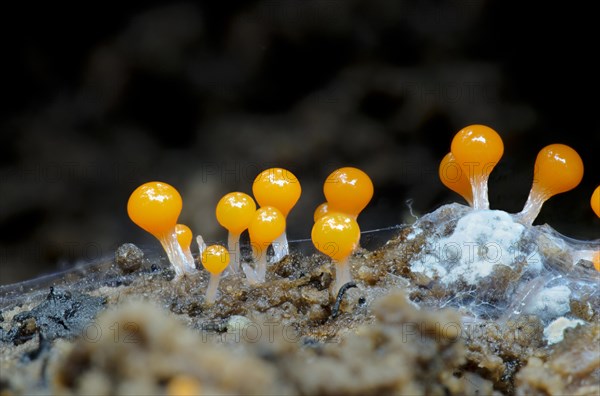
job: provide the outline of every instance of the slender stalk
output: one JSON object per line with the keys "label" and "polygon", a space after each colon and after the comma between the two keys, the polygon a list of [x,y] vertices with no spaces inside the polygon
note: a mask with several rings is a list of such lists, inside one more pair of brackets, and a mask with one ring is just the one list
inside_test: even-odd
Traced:
{"label": "slender stalk", "polygon": [[280,261],[289,254],[289,246],[285,230],[272,244],[274,251],[274,255],[271,260],[271,263],[276,263]]}
{"label": "slender stalk", "polygon": [[220,279],[220,274],[211,274],[205,296],[205,302],[208,304],[212,304],[215,302],[217,294],[218,287]]}
{"label": "slender stalk", "polygon": [[242,263],[241,266],[242,271],[243,271],[246,276],[247,282],[251,285],[255,285],[259,283],[256,277],[256,273],[252,267],[246,263]]}
{"label": "slender stalk", "polygon": [[536,188],[532,188],[522,211],[515,215],[517,221],[522,224],[527,226],[531,226],[539,214],[544,202],[548,199],[544,195],[539,193]]}
{"label": "slender stalk", "polygon": [[267,259],[266,249],[265,248],[258,258],[258,259],[255,272],[256,272],[256,278],[258,282],[264,282],[266,277]]}
{"label": "slender stalk", "polygon": [[239,244],[240,234],[232,234],[231,231],[228,235],[228,248],[231,258],[231,262],[229,267],[233,273],[240,273],[240,248]]}
{"label": "slender stalk", "polygon": [[336,297],[341,287],[345,284],[352,281],[348,259],[344,259],[343,261],[335,262],[336,272],[336,277],[333,291],[333,295]]}
{"label": "slender stalk", "polygon": [[183,250],[184,255],[186,264],[186,268],[187,266],[191,271],[191,269],[195,270],[196,268],[195,261],[192,254],[190,248]]}
{"label": "slender stalk", "polygon": [[195,268],[193,257],[190,264],[178,241],[176,235],[174,228],[173,231],[164,235],[159,239],[165,251],[170,262],[173,266],[176,273],[176,277],[179,277],[186,273],[192,272]]}
{"label": "slender stalk", "polygon": [[480,175],[482,176],[475,177],[472,183],[473,203],[472,207],[476,210],[485,210],[489,209],[488,186],[488,176]]}

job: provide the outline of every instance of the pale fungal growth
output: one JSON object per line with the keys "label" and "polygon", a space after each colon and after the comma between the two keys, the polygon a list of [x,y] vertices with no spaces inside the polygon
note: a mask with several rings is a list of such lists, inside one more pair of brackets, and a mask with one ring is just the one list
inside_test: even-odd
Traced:
{"label": "pale fungal growth", "polygon": [[539,153],[536,159],[534,171],[533,183],[528,198],[522,211],[516,215],[517,220],[525,225],[531,225],[539,213],[545,201],[557,194],[568,191],[576,187],[580,182],[583,176],[584,168],[582,160],[576,151],[570,147],[562,144],[552,144],[543,148]]}
{"label": "pale fungal growth", "polygon": [[561,342],[564,338],[564,332],[568,329],[576,328],[578,326],[583,325],[586,323],[579,319],[569,319],[564,317],[560,317],[551,322],[543,331],[544,337],[550,346],[551,345]]}
{"label": "pale fungal growth", "polygon": [[[511,214],[498,210],[485,210],[475,211],[463,205],[453,203],[441,207],[437,210],[422,217],[412,226],[411,233],[422,238],[422,247],[407,263],[411,276],[420,287],[439,288],[447,292],[435,306],[442,307],[456,307],[477,318],[493,318],[504,322],[517,319],[525,315],[536,315],[545,326],[551,321],[562,316],[582,319],[588,322],[598,311],[598,282],[600,275],[591,267],[591,263],[575,262],[570,261],[571,255],[586,250],[598,249],[598,241],[575,241],[558,233],[549,226],[529,227],[517,222]],[[589,310],[582,316],[581,309]]]}
{"label": "pale fungal growth", "polygon": [[451,144],[451,152],[456,162],[466,174],[472,189],[472,207],[477,210],[484,209],[489,209],[488,186],[488,180],[490,174],[503,155],[504,149],[502,140],[498,133],[491,128],[484,125],[470,125],[460,130],[455,136]]}
{"label": "pale fungal growth", "polygon": [[524,308],[522,313],[531,314],[535,314],[544,319],[562,316],[570,312],[570,299],[572,295],[572,291],[565,285],[557,285],[559,286],[548,287],[542,289],[530,299]]}
{"label": "pale fungal growth", "polygon": [[432,279],[439,277],[441,282],[446,285],[462,281],[469,285],[476,285],[484,278],[490,275],[496,266],[502,265],[515,270],[517,263],[516,258],[523,256],[526,260],[529,271],[539,274],[542,268],[541,257],[537,254],[528,254],[524,251],[520,251],[520,241],[525,231],[525,227],[514,221],[510,214],[495,209],[487,211],[474,211],[466,214],[459,219],[452,234],[437,241],[438,249],[433,249],[412,262],[411,271],[418,273],[422,273]]}

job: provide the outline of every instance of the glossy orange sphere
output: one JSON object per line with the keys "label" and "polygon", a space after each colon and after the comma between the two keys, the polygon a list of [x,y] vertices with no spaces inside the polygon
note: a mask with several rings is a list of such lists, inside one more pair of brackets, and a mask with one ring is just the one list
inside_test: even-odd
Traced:
{"label": "glossy orange sphere", "polygon": [[552,144],[543,148],[539,153],[536,159],[534,173],[533,190],[545,199],[557,194],[568,191],[576,187],[582,179],[584,168],[582,160],[576,151],[567,145],[561,144]]}
{"label": "glossy orange sphere", "polygon": [[227,194],[221,198],[216,207],[216,217],[218,222],[231,233],[239,235],[248,228],[256,210],[256,205],[252,197],[244,193],[238,192],[233,192]]}
{"label": "glossy orange sphere", "polygon": [[228,265],[230,260],[230,256],[228,250],[224,247],[220,245],[211,245],[206,248],[203,252],[201,256],[201,261],[204,268],[209,272],[216,275],[222,273]]}
{"label": "glossy orange sphere", "polygon": [[350,214],[356,217],[365,208],[372,198],[374,191],[373,183],[367,174],[361,170],[353,167],[345,167],[336,170],[329,175],[326,180],[323,187],[324,194],[328,203],[328,210]]}
{"label": "glossy orange sphere", "polygon": [[158,237],[172,230],[175,226],[182,209],[182,199],[179,193],[175,188],[168,184],[163,182],[148,182],[138,187],[131,195],[128,202],[127,208],[130,219],[141,228]]}
{"label": "glossy orange sphere", "polygon": [[251,242],[260,246],[266,245],[270,244],[284,232],[286,227],[286,221],[284,216],[279,209],[271,206],[265,206],[256,211],[250,224],[248,230]]}
{"label": "glossy orange sphere", "polygon": [[311,236],[313,243],[318,250],[337,261],[342,261],[348,257],[357,247],[360,239],[360,229],[358,224],[354,218],[350,215],[341,213],[332,213],[324,216],[317,220],[312,229]]}
{"label": "glossy orange sphere", "polygon": [[321,204],[315,209],[313,217],[315,222],[320,218],[329,213],[329,209],[328,204],[329,203],[325,202]]}
{"label": "glossy orange sphere", "polygon": [[295,175],[288,170],[281,168],[271,168],[263,171],[255,178],[252,188],[253,193],[256,200],[260,206],[272,206],[278,209],[286,218],[301,196],[301,186],[299,181]]}
{"label": "glossy orange sphere", "polygon": [[472,205],[473,199],[472,187],[467,175],[456,161],[452,153],[448,153],[442,160],[439,167],[439,175],[440,179],[445,186],[462,196],[468,203]]}
{"label": "glossy orange sphere", "polygon": [[488,126],[475,124],[468,126],[460,130],[454,137],[451,144],[451,151],[456,161],[464,171],[467,171],[467,179],[472,180],[475,178],[487,178],[503,154],[504,148],[502,140],[499,134],[494,130]]}
{"label": "glossy orange sphere", "polygon": [[190,248],[193,237],[193,233],[189,227],[183,224],[177,224],[175,227],[175,231],[178,242],[183,250],[189,250]]}

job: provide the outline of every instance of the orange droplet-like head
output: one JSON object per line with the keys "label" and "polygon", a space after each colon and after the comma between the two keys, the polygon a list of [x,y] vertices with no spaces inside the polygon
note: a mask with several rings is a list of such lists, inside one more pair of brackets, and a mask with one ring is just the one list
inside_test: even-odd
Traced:
{"label": "orange droplet-like head", "polygon": [[317,220],[312,229],[311,236],[313,243],[318,250],[332,258],[334,260],[339,262],[344,260],[357,248],[360,238],[360,229],[358,224],[354,218],[350,215],[342,213],[332,213],[324,216]]}
{"label": "orange droplet-like head", "polygon": [[216,217],[218,222],[231,233],[238,235],[248,228],[256,210],[256,205],[251,196],[241,192],[231,192],[222,197],[218,203],[216,209]]}
{"label": "orange droplet-like head", "polygon": [[468,179],[466,174],[456,161],[452,153],[448,153],[442,160],[439,167],[439,177],[443,184],[451,190],[459,194],[471,205],[473,201],[472,187]]}
{"label": "orange droplet-like head", "polygon": [[253,193],[257,201],[260,206],[272,206],[278,209],[286,218],[291,209],[295,206],[301,195],[301,186],[299,181],[295,175],[288,170],[281,168],[270,168],[260,173],[255,179],[252,188]]}
{"label": "orange droplet-like head", "polygon": [[451,151],[456,161],[462,169],[468,172],[466,176],[473,184],[473,180],[486,179],[503,155],[504,148],[502,140],[498,133],[488,126],[475,124],[468,126],[460,130],[454,137],[451,144]]}
{"label": "orange droplet-like head", "polygon": [[320,204],[315,210],[313,217],[315,222],[319,220],[318,219],[322,217],[330,212],[329,207],[327,202],[323,202],[325,203]]}
{"label": "orange droplet-like head", "polygon": [[148,182],[138,187],[130,196],[127,207],[129,217],[133,222],[146,231],[160,239],[166,233],[171,231],[175,226],[182,209],[182,198],[176,189],[167,183],[159,182]]}
{"label": "orange droplet-like head", "polygon": [[571,190],[579,184],[583,176],[584,167],[582,160],[576,151],[567,145],[561,144],[552,144],[545,147],[541,150],[536,158],[532,191],[539,195],[544,200],[546,200],[554,195]]}
{"label": "orange droplet-like head", "polygon": [[592,195],[590,200],[590,204],[592,209],[599,218],[600,218],[600,186],[598,186],[594,191]]}
{"label": "orange droplet-like head", "polygon": [[189,250],[190,248],[193,237],[193,233],[189,227],[183,224],[177,224],[175,227],[175,231],[177,239],[179,244],[183,250]]}
{"label": "orange droplet-like head", "polygon": [[286,224],[285,217],[279,209],[271,206],[265,206],[256,211],[248,228],[249,234],[253,247],[258,247],[263,248],[272,243],[277,238],[285,232]]}
{"label": "orange droplet-like head", "polygon": [[593,264],[595,269],[600,272],[600,251],[596,251],[593,256],[592,259]]}
{"label": "orange droplet-like head", "polygon": [[330,211],[337,211],[355,216],[356,217],[365,208],[372,198],[374,190],[372,181],[366,173],[359,169],[352,167],[343,167],[332,172],[325,181],[323,189],[328,205]]}
{"label": "orange droplet-like head", "polygon": [[217,275],[223,272],[228,265],[230,261],[230,257],[229,253],[226,248],[220,245],[211,245],[206,248],[203,252],[201,256],[201,261],[204,268],[213,275]]}

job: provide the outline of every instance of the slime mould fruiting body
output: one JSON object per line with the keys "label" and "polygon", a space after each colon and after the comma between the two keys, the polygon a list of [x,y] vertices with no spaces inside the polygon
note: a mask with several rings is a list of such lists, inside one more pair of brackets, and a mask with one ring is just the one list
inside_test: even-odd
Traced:
{"label": "slime mould fruiting body", "polygon": [[[453,291],[451,299],[436,304],[455,306],[477,318],[486,317],[506,320],[520,314],[536,314],[547,327],[543,333],[550,344],[561,341],[563,329],[586,323],[578,319],[568,319],[576,302],[589,311],[588,319],[597,318],[600,301],[598,286],[600,267],[598,263],[600,240],[586,242],[573,240],[560,234],[547,225],[539,227],[531,226],[544,204],[551,196],[576,188],[583,176],[583,162],[575,150],[563,144],[554,144],[544,147],[537,156],[532,187],[522,212],[513,215],[499,210],[490,210],[487,195],[487,180],[491,171],[502,156],[503,144],[498,134],[490,128],[482,125],[471,125],[459,131],[452,142],[451,151],[441,162],[439,170],[441,182],[465,198],[472,208],[455,205],[445,206],[419,220],[408,238],[416,238],[429,224],[434,223],[438,232],[428,237],[420,253],[415,256],[410,265],[412,273],[422,276],[421,282],[431,282]],[[598,189],[592,194],[591,205],[594,212],[595,198]]]}
{"label": "slime mould fruiting body", "polygon": [[[202,236],[198,236],[199,257],[204,267],[211,275],[205,299],[209,305],[215,302],[220,274],[228,267],[232,256],[231,274],[244,277],[250,285],[265,283],[268,263],[267,250],[272,245],[273,251],[270,263],[277,263],[290,253],[286,233],[286,218],[301,196],[301,186],[296,176],[284,168],[271,168],[259,173],[252,186],[253,193],[259,206],[258,210],[253,198],[243,192],[231,192],[222,197],[217,204],[215,213],[217,220],[228,232],[228,249],[217,245],[205,247]],[[368,175],[357,168],[345,167],[336,170],[326,179],[323,190],[327,201],[315,215],[315,223],[312,233],[312,240],[316,248],[334,261],[336,268],[336,282],[331,291],[334,297],[344,284],[353,280],[346,260],[359,245],[360,229],[356,220],[360,212],[367,206],[373,195],[373,184]],[[161,243],[175,271],[177,279],[197,270],[190,248],[192,237],[191,231],[186,225],[176,224],[183,205],[181,197],[175,188],[164,182],[148,182],[139,187],[131,194],[128,204],[128,213],[133,222],[156,237]],[[241,263],[240,236],[247,229],[253,258],[250,263]]]}
{"label": "slime mould fruiting body", "polygon": [[[462,196],[470,206],[446,205],[418,220],[406,236],[407,247],[417,244],[409,260],[409,275],[419,287],[445,290],[438,299],[427,298],[422,304],[440,307],[452,306],[461,310],[467,317],[506,320],[522,314],[536,314],[546,327],[547,341],[558,342],[565,327],[586,324],[583,320],[568,317],[576,300],[590,312],[587,319],[595,318],[600,307],[598,284],[600,265],[598,261],[598,241],[580,242],[561,235],[548,226],[531,226],[545,202],[554,195],[576,188],[583,176],[583,162],[575,150],[563,144],[553,144],[543,148],[537,156],[531,191],[522,212],[515,214],[489,209],[488,182],[490,174],[504,153],[504,145],[499,133],[486,125],[470,125],[460,130],[451,142],[451,150],[440,162],[439,175],[442,183]],[[266,282],[269,266],[281,261],[289,252],[286,230],[286,218],[301,196],[301,187],[297,177],[284,168],[270,168],[260,173],[253,182],[252,191],[258,205],[251,196],[241,192],[227,193],[216,205],[216,219],[229,232],[228,249],[217,245],[206,248],[200,243],[200,261],[211,274],[205,300],[208,305],[216,302],[219,279],[233,256],[229,275],[243,277],[250,286]],[[316,208],[311,238],[316,249],[330,258],[335,269],[335,281],[330,288],[331,298],[335,298],[353,278],[349,261],[360,246],[361,233],[357,218],[373,197],[373,183],[365,172],[352,166],[334,170],[326,179],[322,189],[327,200]],[[176,223],[182,206],[179,194],[168,184],[155,182],[142,185],[131,196],[127,209],[132,220],[159,239],[175,269],[177,278],[196,270],[189,247],[191,236],[187,227]],[[250,239],[252,260],[242,262],[239,243],[240,236],[247,229]],[[591,208],[598,214],[600,194],[597,189],[591,197]],[[268,246],[273,246],[273,255],[267,259]]]}
{"label": "slime mould fruiting body", "polygon": [[[598,241],[580,242],[561,235],[548,226],[531,226],[545,202],[554,195],[576,188],[583,176],[583,162],[575,150],[563,144],[554,144],[544,147],[537,156],[531,191],[522,211],[516,214],[489,209],[488,182],[490,174],[504,153],[504,144],[499,134],[487,125],[470,125],[460,130],[451,142],[451,150],[440,162],[439,175],[442,183],[462,196],[470,206],[446,205],[418,220],[406,236],[407,247],[416,244],[409,260],[409,275],[419,287],[445,290],[437,300],[429,298],[422,304],[440,307],[452,306],[461,310],[467,317],[506,320],[522,314],[536,314],[546,327],[547,342],[558,342],[565,328],[585,324],[585,320],[569,318],[575,304],[588,310],[587,320],[596,317],[600,307],[598,285],[600,267]],[[220,246],[200,247],[201,262],[211,275],[205,301],[211,305],[217,298],[218,279],[232,257],[231,276],[242,276],[250,286],[266,282],[269,266],[280,262],[289,252],[286,230],[286,217],[301,196],[301,187],[297,177],[285,168],[271,168],[259,173],[251,188],[260,208],[250,196],[241,192],[228,193],[217,203],[216,214],[218,222],[229,231],[228,250]],[[326,179],[322,189],[327,200],[316,208],[311,238],[316,250],[331,258],[336,279],[330,289],[332,299],[345,291],[344,286],[353,280],[349,259],[360,246],[361,231],[356,219],[373,197],[373,183],[365,172],[352,166],[334,170]],[[129,202],[128,209],[131,219],[160,240],[179,278],[195,269],[190,252],[188,230],[178,231],[175,225],[181,208],[181,197],[167,183],[147,183],[135,190]],[[239,235],[247,229],[250,237],[252,260],[241,262]],[[598,215],[600,194],[597,188],[591,199],[591,207]],[[268,261],[266,249],[273,246],[273,254]],[[185,240],[178,247],[174,235]]]}
{"label": "slime mould fruiting body", "polygon": [[217,295],[217,290],[221,274],[227,267],[230,261],[230,256],[228,251],[223,246],[217,245],[212,245],[204,249],[201,255],[201,261],[204,268],[211,274],[205,298],[207,303],[210,304],[214,303]]}
{"label": "slime mould fruiting body", "polygon": [[241,235],[248,227],[253,218],[257,206],[251,196],[241,192],[231,192],[222,197],[218,203],[216,209],[216,217],[220,225],[228,230],[228,247],[233,259],[231,266],[234,273],[239,272],[240,252],[239,240]]}
{"label": "slime mould fruiting body", "polygon": [[[288,215],[299,199],[301,195],[301,186],[296,176],[288,170],[281,168],[270,168],[260,173],[255,179],[252,188],[253,193],[258,203],[261,207],[269,206],[277,209],[283,216],[284,223]],[[287,237],[284,229],[273,242],[274,252],[274,256],[273,261],[280,261],[283,257],[289,253]]]}
{"label": "slime mould fruiting body", "polygon": [[[51,372],[63,373],[50,381],[38,381],[44,393],[57,384],[77,392],[79,384],[97,384],[96,368],[106,366],[109,382],[117,384],[115,364],[123,365],[133,377],[151,368],[155,387],[145,393],[196,394],[212,387],[234,393],[237,385],[251,383],[243,375],[256,372],[259,379],[264,373],[255,367],[272,363],[272,377],[295,383],[302,395],[318,393],[335,381],[328,394],[389,392],[410,364],[426,373],[410,384],[443,384],[446,394],[473,394],[486,382],[490,395],[495,389],[510,394],[530,394],[516,388],[525,385],[550,394],[538,370],[564,373],[553,379],[557,393],[589,394],[586,390],[598,385],[599,360],[593,349],[600,333],[600,240],[578,241],[558,233],[548,225],[532,225],[545,201],[580,184],[584,164],[573,148],[560,144],[547,145],[537,156],[531,192],[522,211],[515,214],[490,209],[486,181],[505,151],[501,136],[488,126],[470,125],[457,133],[439,167],[440,182],[464,198],[469,205],[447,204],[407,225],[361,232],[358,219],[373,197],[374,187],[370,177],[360,169],[345,166],[332,172],[323,183],[324,202],[315,209],[310,241],[287,241],[287,216],[299,200],[302,189],[297,177],[286,169],[272,168],[259,173],[252,186],[253,197],[241,191],[228,193],[216,203],[215,218],[228,231],[228,245],[206,244],[199,234],[194,241],[192,230],[178,221],[184,202],[176,188],[165,182],[145,182],[130,195],[126,210],[134,223],[157,238],[171,266],[163,268],[158,252],[124,243],[117,251],[114,258],[21,284],[0,287],[0,347],[39,339],[39,347],[27,356],[33,361],[51,347],[50,339],[75,337],[74,331],[95,330],[97,322],[107,324],[108,344],[91,342],[86,331],[63,366],[60,359],[47,359]],[[218,342],[207,344],[205,336],[217,338],[262,318],[287,326],[299,335],[292,343],[272,348],[259,343],[253,364],[237,363],[239,349],[223,358],[224,349],[206,356]],[[150,323],[149,308],[122,308],[128,303],[139,298],[155,301],[180,317],[172,323],[188,322],[185,339],[177,339],[167,318]],[[144,340],[141,346],[113,342],[115,320],[123,315],[124,325],[141,324],[141,332],[128,333]],[[600,218],[600,185],[590,196],[591,212]],[[156,368],[135,354],[150,350],[158,345]],[[408,332],[416,336],[413,354],[396,364],[393,358],[406,355]],[[172,366],[162,363],[167,346],[177,345]],[[10,376],[23,367],[6,365],[9,359],[1,359],[0,366]],[[329,375],[347,359],[347,377]],[[119,308],[90,324],[97,312],[114,305]],[[391,354],[381,354],[394,338],[399,342]],[[460,333],[459,341],[445,333],[449,325]],[[240,246],[240,235],[247,232],[251,244]],[[474,386],[461,389],[458,373]],[[431,373],[435,366],[449,369],[435,378]],[[312,386],[303,387],[315,374],[323,374]],[[440,392],[419,392],[409,386],[404,393],[435,394]],[[194,364],[180,365],[194,351]],[[0,373],[0,383],[18,384]],[[107,351],[117,360],[97,358]],[[562,359],[561,347],[569,362],[552,365]],[[112,394],[131,390],[114,386]],[[248,393],[265,394],[261,386]],[[448,346],[455,356],[448,364]],[[563,367],[573,365],[576,375]],[[132,347],[130,354],[123,352],[123,347]],[[428,354],[439,360],[423,360]],[[87,379],[79,379],[83,369]],[[74,294],[57,291],[65,288]]]}
{"label": "slime mould fruiting body", "polygon": [[195,270],[195,265],[184,252],[179,240],[177,229],[177,221],[182,209],[182,199],[178,191],[171,185],[161,182],[148,182],[138,187],[131,195],[127,205],[127,209],[130,219],[140,227],[157,238],[163,247],[178,276],[184,273]]}

